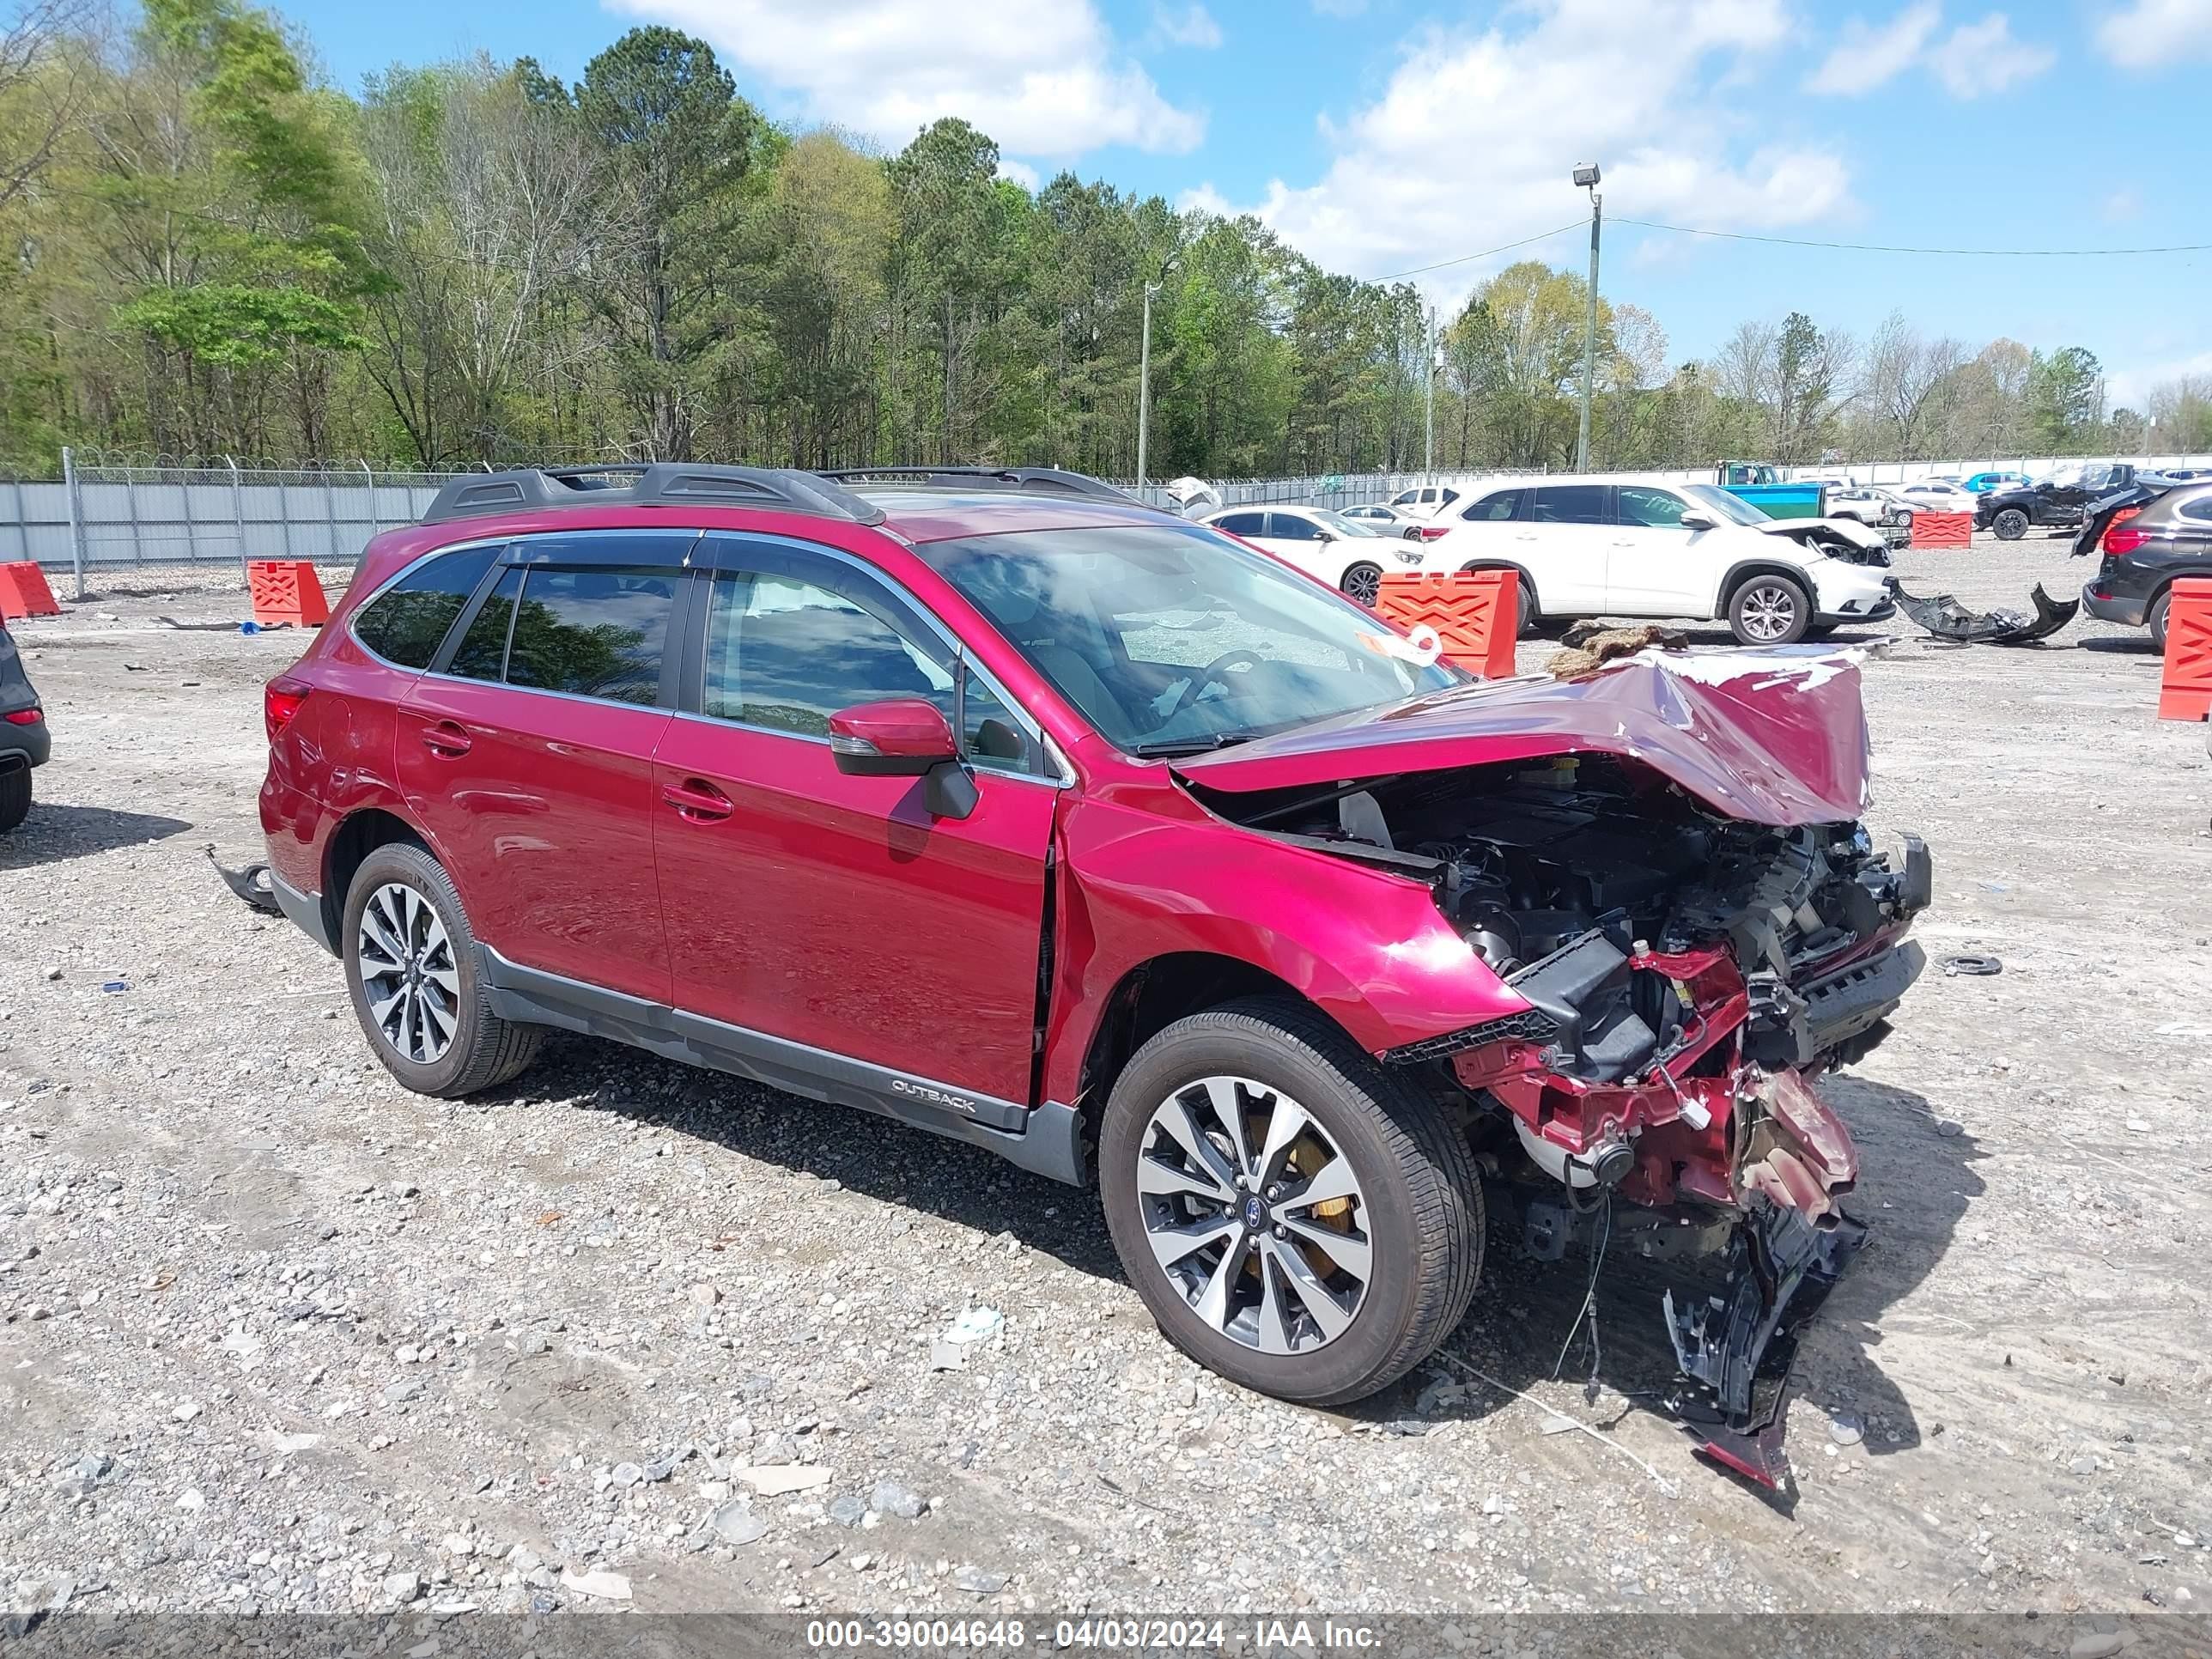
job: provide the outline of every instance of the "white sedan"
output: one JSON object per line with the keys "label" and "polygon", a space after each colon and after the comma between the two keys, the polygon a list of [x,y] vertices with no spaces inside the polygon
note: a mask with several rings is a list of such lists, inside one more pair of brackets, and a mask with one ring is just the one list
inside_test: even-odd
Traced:
{"label": "white sedan", "polygon": [[1421,542],[1407,540],[1400,531],[1381,525],[1350,519],[1325,509],[1279,505],[1233,507],[1209,514],[1200,520],[1267,551],[1370,607],[1376,605],[1382,574],[1420,570],[1428,562]]}
{"label": "white sedan", "polygon": [[1397,533],[1410,537],[1416,534],[1418,526],[1425,520],[1401,508],[1382,503],[1371,503],[1335,509],[1339,516],[1359,523],[1367,524],[1387,533]]}
{"label": "white sedan", "polygon": [[1982,498],[1952,480],[1928,480],[1893,487],[1893,493],[1915,512],[1973,514]]}
{"label": "white sedan", "polygon": [[1512,568],[1519,572],[1522,629],[1536,621],[1600,617],[1723,619],[1743,645],[1784,645],[1847,623],[1878,621],[1895,610],[1882,572],[1888,560],[1879,533],[1846,520],[1772,520],[1725,490],[1709,485],[1561,476],[1520,482],[1479,494],[1451,519],[1447,534],[1425,546],[1431,568],[1444,570]]}

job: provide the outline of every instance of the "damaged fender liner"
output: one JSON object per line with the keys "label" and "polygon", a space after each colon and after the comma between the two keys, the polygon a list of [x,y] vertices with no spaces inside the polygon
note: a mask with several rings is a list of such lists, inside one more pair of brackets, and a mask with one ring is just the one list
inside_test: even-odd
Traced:
{"label": "damaged fender liner", "polygon": [[1679,1310],[1670,1290],[1663,1298],[1664,1316],[1680,1370],[1694,1388],[1682,1389],[1665,1402],[1701,1438],[1700,1451],[1765,1486],[1776,1487],[1790,1469],[1782,1445],[1793,1361],[1799,1335],[1867,1239],[1867,1227],[1837,1211],[1823,1226],[1800,1210],[1758,1203],[1730,1240],[1729,1293]]}

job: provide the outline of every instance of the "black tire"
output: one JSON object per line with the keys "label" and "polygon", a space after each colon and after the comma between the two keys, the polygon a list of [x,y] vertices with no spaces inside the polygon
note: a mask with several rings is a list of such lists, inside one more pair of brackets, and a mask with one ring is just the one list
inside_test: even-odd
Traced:
{"label": "black tire", "polygon": [[1730,596],[1727,616],[1736,641],[1747,646],[1777,646],[1791,644],[1802,640],[1813,623],[1813,606],[1809,594],[1802,581],[1776,574],[1759,574],[1744,580]]}
{"label": "black tire", "polygon": [[[544,1037],[543,1027],[507,1021],[493,1012],[471,930],[458,894],[443,868],[427,849],[411,843],[391,843],[375,849],[359,866],[348,891],[338,942],[353,1006],[366,1037],[386,1068],[410,1091],[445,1098],[459,1098],[510,1081],[533,1061]],[[404,887],[428,902],[445,931],[458,991],[453,1000],[453,1027],[446,1049],[422,1061],[403,1054],[378,1024],[365,988],[361,941],[363,915],[374,894],[392,884]]]}
{"label": "black tire", "polygon": [[[1249,999],[1190,1017],[1165,1028],[1139,1049],[1115,1082],[1100,1124],[1100,1188],[1110,1231],[1127,1275],[1167,1338],[1200,1364],[1243,1386],[1297,1403],[1328,1407],[1358,1400],[1389,1385],[1434,1352],[1463,1317],[1478,1283],[1483,1252],[1484,1207],[1480,1182],[1464,1136],[1438,1105],[1389,1073],[1317,1011],[1288,1000]],[[1363,1299],[1334,1339],[1289,1353],[1267,1354],[1209,1324],[1152,1252],[1137,1173],[1156,1109],[1182,1090],[1218,1075],[1249,1079],[1294,1099],[1346,1160],[1359,1185],[1358,1218],[1372,1253]]]}
{"label": "black tire", "polygon": [[2146,618],[2147,625],[2154,652],[2162,658],[2166,651],[2167,634],[2170,592],[2161,592],[2148,609]]}
{"label": "black tire", "polygon": [[[1532,586],[1525,574],[1515,569],[1516,583],[1516,639],[1526,639],[1537,633],[1543,621]],[[1471,574],[1484,570],[1509,568],[1509,567],[1471,562],[1462,567],[1459,574]]]}
{"label": "black tire", "polygon": [[22,767],[0,775],[0,834],[16,829],[26,819],[33,802],[32,770],[27,767]]}
{"label": "black tire", "polygon": [[1340,590],[1366,608],[1374,609],[1379,598],[1379,585],[1383,574],[1380,567],[1371,562],[1363,562],[1348,568],[1343,574]]}
{"label": "black tire", "polygon": [[1999,539],[2006,541],[2018,540],[2024,536],[2030,525],[2029,516],[2018,507],[2009,507],[1998,511],[1992,519],[1991,528]]}

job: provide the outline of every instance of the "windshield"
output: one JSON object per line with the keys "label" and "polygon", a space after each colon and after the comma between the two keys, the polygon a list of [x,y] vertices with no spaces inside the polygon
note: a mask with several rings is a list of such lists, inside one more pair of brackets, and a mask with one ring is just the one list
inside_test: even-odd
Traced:
{"label": "windshield", "polygon": [[1146,755],[1191,752],[1443,689],[1467,678],[1443,663],[1422,666],[1403,639],[1364,610],[1265,556],[1198,527],[1165,524],[998,534],[922,544],[915,550],[966,598],[1101,734],[1127,752]]}
{"label": "windshield", "polygon": [[1756,526],[1769,522],[1769,515],[1727,491],[1712,485],[1692,484],[1681,487],[1685,494],[1692,497],[1702,506],[1713,512],[1723,521],[1743,526]]}

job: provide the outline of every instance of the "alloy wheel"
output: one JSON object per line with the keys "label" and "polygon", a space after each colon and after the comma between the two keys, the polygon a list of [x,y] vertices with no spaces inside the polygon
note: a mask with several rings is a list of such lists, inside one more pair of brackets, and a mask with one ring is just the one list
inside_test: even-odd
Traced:
{"label": "alloy wheel", "polygon": [[1311,1353],[1349,1328],[1365,1298],[1372,1269],[1366,1200],[1347,1157],[1303,1106],[1279,1090],[1247,1078],[1212,1075],[1180,1088],[1156,1108],[1139,1141],[1135,1182],[1151,1252],[1175,1290],[1211,1328],[1245,1346],[1272,1355]]}
{"label": "alloy wheel", "polygon": [[1795,594],[1777,584],[1759,584],[1748,590],[1741,602],[1741,615],[1743,631],[1756,640],[1778,641],[1788,636],[1796,623],[1797,603]]}
{"label": "alloy wheel", "polygon": [[372,1022],[385,1042],[403,1059],[416,1065],[436,1064],[451,1047],[459,1024],[459,979],[448,933],[433,903],[416,889],[400,883],[387,883],[373,891],[362,914],[355,944],[362,989]]}
{"label": "alloy wheel", "polygon": [[1372,609],[1378,600],[1382,573],[1378,567],[1364,564],[1352,567],[1344,575],[1342,591],[1361,605]]}

